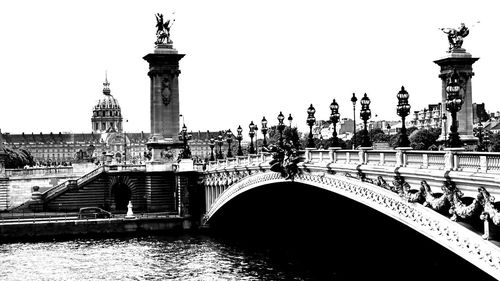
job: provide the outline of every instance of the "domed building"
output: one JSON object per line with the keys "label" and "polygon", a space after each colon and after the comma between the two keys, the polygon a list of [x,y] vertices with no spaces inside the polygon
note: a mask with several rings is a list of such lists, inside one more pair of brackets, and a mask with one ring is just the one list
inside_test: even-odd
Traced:
{"label": "domed building", "polygon": [[[123,127],[123,118],[120,106],[117,99],[111,95],[110,84],[106,76],[103,86],[102,96],[92,108],[91,124],[92,128],[90,133],[49,132],[51,133],[34,132],[15,134],[0,131],[0,144],[8,144],[15,148],[21,147],[30,151],[35,161],[42,165],[54,165],[78,161],[106,161],[111,158],[113,163],[139,163],[146,160],[145,154],[149,152],[146,145],[151,133],[143,133],[127,132]],[[191,132],[193,139],[189,140],[193,158],[198,159],[210,158],[210,148],[209,143],[210,139],[218,135],[218,130],[211,133]]]}
{"label": "domed building", "polygon": [[52,165],[65,162],[84,161],[104,161],[112,155],[113,162],[129,162],[136,163],[144,160],[144,152],[147,152],[146,144],[149,134],[143,132],[139,133],[125,132],[122,125],[123,119],[120,106],[117,99],[111,95],[110,84],[106,76],[103,91],[103,95],[98,101],[92,109],[92,114],[91,121],[92,129],[91,133],[41,133],[37,134],[33,132],[29,133],[16,134],[4,133],[0,132],[0,143],[12,145],[14,147],[22,147],[30,151],[36,163]]}
{"label": "domed building", "polygon": [[122,123],[123,119],[121,113],[121,109],[118,103],[118,100],[113,97],[110,90],[109,86],[110,84],[107,79],[107,75],[106,74],[103,91],[103,96],[96,104],[93,109],[93,115],[91,119],[92,125],[92,132],[97,133],[118,132],[122,132]]}

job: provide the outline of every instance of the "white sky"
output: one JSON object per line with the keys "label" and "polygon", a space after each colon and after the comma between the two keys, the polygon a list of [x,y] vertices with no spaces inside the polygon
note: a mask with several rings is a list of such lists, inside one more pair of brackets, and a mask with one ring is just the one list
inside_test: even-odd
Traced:
{"label": "white sky", "polygon": [[246,132],[251,119],[259,124],[264,115],[272,126],[280,110],[287,116],[291,112],[298,129],[306,130],[306,110],[311,103],[316,107],[318,119],[329,119],[329,105],[334,97],[339,102],[341,117],[353,118],[351,96],[354,91],[360,99],[365,91],[371,99],[372,116],[378,115],[377,119],[396,120],[397,93],[403,84],[409,93],[412,110],[422,110],[427,104],[440,102],[441,85],[438,66],[432,62],[445,55],[448,45],[446,36],[438,27],[458,27],[462,21],[470,28],[470,35],[464,39],[463,47],[480,60],[474,64],[473,102],[486,102],[487,111],[499,111],[496,86],[500,57],[498,50],[499,4],[494,1],[257,1],[1,1],[0,9],[0,130],[11,133],[90,132],[92,108],[102,94],[102,83],[107,69],[112,95],[119,100],[124,118],[130,121],[124,125],[127,132],[150,132],[148,63],[141,58],[154,50],[156,13],[161,12],[167,18],[175,11],[175,22],[171,34],[176,50],[186,55],[180,62],[180,108],[189,130],[236,129],[240,124]]}

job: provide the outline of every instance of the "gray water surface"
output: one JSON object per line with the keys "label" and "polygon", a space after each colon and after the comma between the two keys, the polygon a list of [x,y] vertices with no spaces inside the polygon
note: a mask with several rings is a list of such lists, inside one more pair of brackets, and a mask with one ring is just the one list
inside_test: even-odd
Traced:
{"label": "gray water surface", "polygon": [[207,236],[191,236],[166,237],[158,236],[137,238],[79,239],[70,241],[0,244],[0,280],[162,280],[309,280],[308,273],[300,271],[290,262],[277,263],[270,258],[265,251],[256,251],[249,249],[244,249]]}

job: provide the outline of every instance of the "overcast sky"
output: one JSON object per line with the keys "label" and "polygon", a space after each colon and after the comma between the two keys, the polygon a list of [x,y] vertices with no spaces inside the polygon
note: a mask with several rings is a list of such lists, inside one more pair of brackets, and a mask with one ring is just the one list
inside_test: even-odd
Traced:
{"label": "overcast sky", "polygon": [[163,13],[166,19],[175,11],[175,23],[170,33],[176,49],[186,55],[180,62],[180,108],[189,130],[203,130],[236,129],[239,124],[247,131],[250,121],[259,122],[264,115],[272,126],[280,110],[287,116],[291,112],[298,129],[306,129],[306,110],[311,103],[316,107],[318,119],[329,119],[329,105],[334,97],[339,102],[341,117],[353,117],[350,99],[354,91],[359,99],[365,91],[371,99],[372,114],[376,119],[396,120],[396,95],[403,84],[409,93],[412,111],[423,109],[427,104],[440,102],[441,81],[438,77],[439,68],[433,61],[444,56],[448,47],[447,37],[439,27],[458,27],[462,21],[470,28],[470,35],[464,39],[463,47],[480,61],[474,63],[473,102],[486,102],[487,111],[499,110],[496,86],[500,61],[497,38],[500,22],[498,1],[227,1],[45,1],[1,1],[0,6],[0,103],[0,130],[11,133],[90,132],[92,108],[102,95],[102,84],[107,69],[112,95],[119,100],[124,118],[130,120],[124,127],[129,132],[150,132],[148,63],[141,58],[154,50],[156,13]]}

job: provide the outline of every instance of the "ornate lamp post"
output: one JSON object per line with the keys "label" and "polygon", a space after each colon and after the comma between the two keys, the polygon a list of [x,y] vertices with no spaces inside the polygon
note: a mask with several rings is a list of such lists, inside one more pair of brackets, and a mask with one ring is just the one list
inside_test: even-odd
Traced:
{"label": "ornate lamp post", "polygon": [[340,115],[338,112],[339,106],[334,98],[333,101],[330,105],[331,112],[330,119],[330,120],[333,124],[332,144],[332,147],[339,147],[338,137],[337,136],[336,125],[339,121]]}
{"label": "ornate lamp post", "polygon": [[210,162],[211,161],[215,161],[214,153],[213,151],[215,146],[215,142],[214,138],[211,138],[210,141],[209,145],[211,150]]}
{"label": "ornate lamp post", "polygon": [[458,131],[457,112],[460,111],[461,107],[463,103],[463,100],[459,92],[460,90],[459,79],[459,75],[455,69],[446,88],[447,95],[446,106],[446,110],[451,113],[452,121],[450,128],[449,139],[449,146],[453,148],[457,148],[463,146],[459,136]]}
{"label": "ornate lamp post", "polygon": [[290,130],[292,128],[292,124],[293,118],[291,114],[290,113],[288,119],[290,126]]}
{"label": "ornate lamp post", "polygon": [[241,146],[241,142],[243,137],[242,136],[242,131],[243,131],[241,127],[242,126],[238,126],[237,130],[237,134],[238,146],[237,156],[243,156],[243,152]]}
{"label": "ornate lamp post", "polygon": [[263,147],[267,147],[267,143],[266,136],[268,130],[267,125],[267,121],[265,117],[264,116],[261,122],[261,126],[262,125],[261,131],[263,135]]}
{"label": "ornate lamp post", "polygon": [[360,102],[362,107],[360,112],[360,116],[363,121],[364,125],[364,127],[361,146],[364,147],[371,147],[371,143],[368,132],[367,126],[367,122],[371,117],[371,111],[369,107],[369,106],[371,102],[366,93],[365,93],[363,97]]}
{"label": "ornate lamp post", "polygon": [[355,93],[353,93],[351,100],[351,101],[353,105],[353,117],[354,115],[353,124],[353,136],[351,140],[352,144],[352,146],[353,150],[356,146],[356,118],[355,107],[357,100],[357,96],[356,98]]}
{"label": "ornate lamp post", "polygon": [[279,146],[282,147],[283,145],[283,136],[284,124],[283,126],[284,117],[281,111],[280,112],[277,118],[279,123],[277,128],[279,132]]}
{"label": "ornate lamp post", "polygon": [[233,140],[233,135],[230,129],[228,129],[226,133],[226,140],[228,144],[228,147],[227,158],[231,158],[233,157],[231,148],[231,144]]}
{"label": "ornate lamp post", "polygon": [[219,132],[217,143],[219,147],[219,150],[217,158],[219,159],[223,159],[222,147],[223,145],[223,135],[222,137],[223,132]]}
{"label": "ornate lamp post", "polygon": [[191,157],[191,153],[188,145],[187,142],[189,138],[188,134],[187,133],[187,128],[184,123],[182,128],[181,133],[179,137],[183,142],[183,151],[181,157],[184,159],[188,159]]}
{"label": "ornate lamp post", "polygon": [[253,129],[253,130],[255,134],[254,136],[255,138],[255,147],[254,145],[255,150],[255,154],[259,153],[258,152],[258,146],[257,139],[258,127],[255,123]]}
{"label": "ornate lamp post", "polygon": [[476,128],[474,136],[478,137],[478,145],[477,150],[480,151],[484,151],[483,141],[484,137],[484,128],[480,120]]}
{"label": "ornate lamp post", "polygon": [[405,123],[405,117],[408,116],[411,107],[408,102],[409,95],[407,91],[405,90],[403,86],[402,86],[400,91],[398,92],[397,97],[398,98],[397,113],[402,119],[402,126],[397,145],[399,147],[408,147],[410,146],[410,142],[407,133]]}
{"label": "ornate lamp post", "polygon": [[307,119],[307,123],[310,128],[310,132],[309,133],[307,147],[309,148],[313,148],[315,147],[313,138],[312,127],[315,123],[316,119],[314,116],[315,112],[315,109],[312,104],[311,104],[307,111],[308,115]]}
{"label": "ornate lamp post", "polygon": [[251,121],[251,123],[249,125],[249,135],[251,139],[249,151],[249,154],[255,154],[255,150],[253,142],[253,137],[255,136],[254,125],[253,121]]}
{"label": "ornate lamp post", "polygon": [[484,134],[483,141],[484,147],[484,151],[489,152],[490,137],[490,133],[489,131],[485,131]]}

